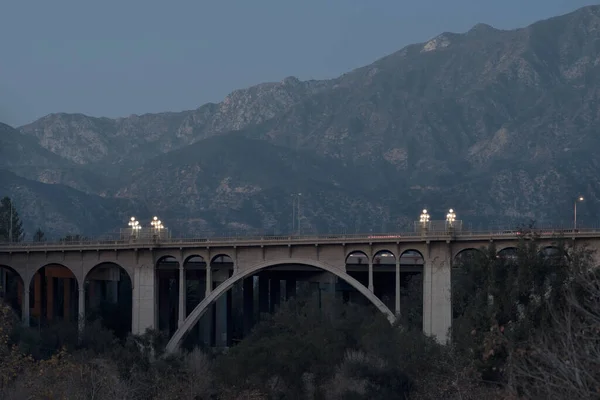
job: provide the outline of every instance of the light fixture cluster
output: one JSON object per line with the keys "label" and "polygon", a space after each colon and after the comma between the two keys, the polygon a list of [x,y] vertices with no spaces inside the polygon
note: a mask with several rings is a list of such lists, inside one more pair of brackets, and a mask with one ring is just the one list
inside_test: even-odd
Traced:
{"label": "light fixture cluster", "polygon": [[[430,220],[430,215],[427,210],[428,209],[423,209],[419,219],[419,222],[424,225],[426,225]],[[456,220],[456,214],[453,209],[449,209],[449,210],[446,216],[446,222],[450,225],[452,225]]]}
{"label": "light fixture cluster", "polygon": [[[162,224],[162,221],[156,216],[154,216],[150,223],[152,229],[157,230],[155,231],[160,231],[167,228]],[[129,226],[132,230],[132,232],[135,232],[141,229],[142,227],[140,223],[135,217],[131,217],[129,222],[128,223]]]}

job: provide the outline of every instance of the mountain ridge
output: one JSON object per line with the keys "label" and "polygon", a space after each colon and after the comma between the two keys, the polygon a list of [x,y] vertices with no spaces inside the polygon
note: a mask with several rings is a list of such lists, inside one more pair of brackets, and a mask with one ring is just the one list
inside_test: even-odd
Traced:
{"label": "mountain ridge", "polygon": [[[227,229],[287,232],[291,229],[292,195],[301,191],[306,198],[301,217],[304,231],[408,229],[422,207],[430,208],[443,217],[447,208],[455,208],[470,224],[514,225],[532,218],[544,223],[569,223],[573,197],[580,192],[590,199],[600,199],[600,182],[592,168],[600,163],[600,157],[592,150],[600,144],[597,135],[600,75],[600,6],[589,6],[568,14],[544,20],[516,30],[500,30],[480,23],[465,33],[443,33],[423,43],[412,44],[372,63],[330,80],[304,82],[292,77],[231,92],[222,102],[206,104],[195,110],[127,117],[114,120],[58,114],[18,128],[22,134],[37,138],[38,144],[79,167],[99,171],[110,184],[91,183],[90,193],[146,204],[168,224],[183,233]],[[580,206],[581,220],[597,221],[600,211],[594,201]]]}

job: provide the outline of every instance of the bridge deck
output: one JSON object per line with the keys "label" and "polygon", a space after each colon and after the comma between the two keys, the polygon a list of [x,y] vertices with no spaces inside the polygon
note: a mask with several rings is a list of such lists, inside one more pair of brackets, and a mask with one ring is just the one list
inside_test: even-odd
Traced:
{"label": "bridge deck", "polygon": [[[524,237],[525,233],[518,231],[464,231],[458,232],[436,231],[426,232],[408,232],[385,234],[359,234],[284,236],[246,236],[208,237],[200,238],[196,237],[148,239],[95,239],[71,241],[37,242],[0,243],[0,252],[58,251],[67,250],[151,248],[171,248],[175,247],[184,248],[238,246],[242,247],[259,246],[302,245],[369,243],[391,243],[434,241],[448,241],[515,240]],[[600,236],[600,229],[545,229],[531,232],[544,239],[561,238],[596,238]]]}

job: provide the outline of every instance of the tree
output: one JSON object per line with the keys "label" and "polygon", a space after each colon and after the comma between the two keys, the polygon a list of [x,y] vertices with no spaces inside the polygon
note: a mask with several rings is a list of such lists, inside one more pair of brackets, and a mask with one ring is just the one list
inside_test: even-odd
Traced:
{"label": "tree", "polygon": [[513,390],[525,398],[597,398],[600,394],[600,270],[596,268],[580,271],[574,270],[570,285],[564,287],[563,292],[567,301],[563,308],[550,310],[555,321],[553,329],[538,330],[525,347],[512,354],[509,365],[510,379]]}
{"label": "tree", "polygon": [[591,263],[591,253],[585,248],[569,247],[563,239],[557,237],[552,254],[541,247],[534,232],[528,237],[521,240],[516,251],[511,257],[499,256],[493,244],[487,249],[482,249],[479,256],[461,263],[453,272],[453,291],[452,295],[454,318],[452,333],[453,341],[461,353],[472,355],[484,380],[506,383],[511,374],[510,362],[519,354],[530,354],[530,346],[543,337],[564,332],[564,318],[556,318],[570,308],[570,290],[578,273],[588,270]]}
{"label": "tree", "polygon": [[69,234],[60,239],[60,242],[78,242],[90,240],[88,238],[79,234],[74,234],[76,235]]}
{"label": "tree", "polygon": [[24,233],[21,221],[17,210],[11,199],[9,197],[5,197],[0,200],[0,240],[19,242],[24,239]]}
{"label": "tree", "polygon": [[43,242],[46,240],[45,235],[45,233],[40,229],[42,228],[38,228],[33,237],[34,242]]}

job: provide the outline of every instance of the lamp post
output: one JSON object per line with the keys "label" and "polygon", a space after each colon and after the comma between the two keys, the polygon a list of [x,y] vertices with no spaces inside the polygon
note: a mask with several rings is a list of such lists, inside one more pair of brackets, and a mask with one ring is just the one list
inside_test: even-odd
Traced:
{"label": "lamp post", "polygon": [[131,228],[131,236],[133,237],[137,237],[137,231],[142,228],[141,227],[139,223],[139,221],[137,221],[135,217],[131,217],[129,222],[128,224]]}
{"label": "lamp post", "polygon": [[10,201],[10,205],[9,224],[9,242],[12,243],[13,241],[13,201],[11,197]]}
{"label": "lamp post", "polygon": [[165,228],[162,224],[161,220],[159,220],[157,216],[154,216],[152,222],[151,220],[151,225],[153,228],[155,232],[155,237],[156,235],[160,236],[160,233],[162,229],[166,229]]}
{"label": "lamp post", "polygon": [[[296,194],[292,194],[293,199],[292,206],[292,234],[300,234],[300,220],[301,222],[300,213],[300,198],[302,194],[300,193],[294,193]],[[297,233],[296,231],[297,228]]]}
{"label": "lamp post", "polygon": [[577,228],[577,203],[580,202],[584,201],[584,197],[583,196],[579,196],[575,199],[574,204],[574,222],[573,229],[576,230]]}
{"label": "lamp post", "polygon": [[421,214],[420,216],[420,220],[421,228],[424,230],[426,230],[430,219],[430,215],[429,215],[427,210],[425,209],[423,209]]}
{"label": "lamp post", "polygon": [[456,214],[453,209],[449,209],[449,211],[446,217],[446,219],[447,227],[450,229],[454,227],[454,223],[456,219]]}

